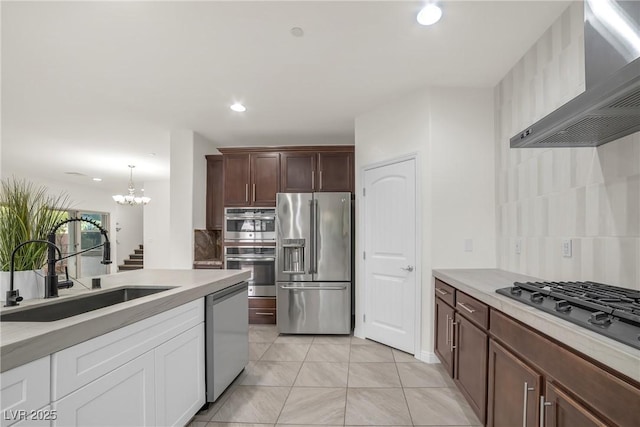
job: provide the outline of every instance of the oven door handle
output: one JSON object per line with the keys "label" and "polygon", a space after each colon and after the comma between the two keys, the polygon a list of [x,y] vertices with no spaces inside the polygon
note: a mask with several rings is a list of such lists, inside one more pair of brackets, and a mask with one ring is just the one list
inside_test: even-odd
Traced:
{"label": "oven door handle", "polygon": [[276,258],[272,257],[255,257],[251,258],[239,257],[227,257],[226,260],[229,261],[257,261],[274,262]]}

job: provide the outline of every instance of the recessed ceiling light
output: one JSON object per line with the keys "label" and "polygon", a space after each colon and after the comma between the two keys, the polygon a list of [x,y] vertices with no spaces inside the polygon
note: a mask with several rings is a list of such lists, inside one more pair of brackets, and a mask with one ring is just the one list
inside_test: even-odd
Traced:
{"label": "recessed ceiling light", "polygon": [[246,111],[246,107],[240,103],[234,103],[234,104],[230,106],[230,109],[236,112],[244,112]]}
{"label": "recessed ceiling light", "polygon": [[417,20],[419,24],[427,26],[432,25],[438,22],[442,15],[442,9],[435,4],[431,3],[426,5],[417,15]]}
{"label": "recessed ceiling light", "polygon": [[291,27],[290,33],[295,37],[303,37],[304,35],[304,31],[302,28],[298,27],[293,27],[292,29]]}
{"label": "recessed ceiling light", "polygon": [[152,157],[156,156],[156,153],[154,152],[150,152],[152,153],[147,154]]}
{"label": "recessed ceiling light", "polygon": [[99,182],[103,180],[102,179],[97,177],[95,177],[94,176],[93,181]]}

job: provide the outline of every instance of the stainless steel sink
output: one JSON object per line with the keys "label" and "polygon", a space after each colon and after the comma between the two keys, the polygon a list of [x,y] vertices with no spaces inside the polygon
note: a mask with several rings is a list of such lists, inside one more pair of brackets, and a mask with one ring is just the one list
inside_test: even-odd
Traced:
{"label": "stainless steel sink", "polygon": [[71,299],[66,299],[55,303],[40,305],[32,307],[1,314],[0,321],[17,322],[46,322],[59,320],[102,308],[172,289],[174,287],[125,287]]}

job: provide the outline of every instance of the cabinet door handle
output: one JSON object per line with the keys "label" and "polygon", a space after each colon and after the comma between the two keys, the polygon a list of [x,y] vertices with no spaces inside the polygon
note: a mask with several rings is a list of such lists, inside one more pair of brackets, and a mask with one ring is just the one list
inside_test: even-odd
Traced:
{"label": "cabinet door handle", "polygon": [[258,315],[269,316],[273,316],[274,314],[275,313],[261,312],[257,312],[254,314]]}
{"label": "cabinet door handle", "polygon": [[440,293],[438,294],[445,296],[443,295],[447,295],[450,293],[444,290],[439,288],[435,288],[436,292]]}
{"label": "cabinet door handle", "polygon": [[523,403],[523,416],[522,427],[527,427],[527,421],[528,401],[528,392],[534,390],[534,388],[529,386],[528,382],[524,382]]}
{"label": "cabinet door handle", "polygon": [[319,189],[322,190],[323,188],[323,174],[321,169],[319,172]]}
{"label": "cabinet door handle", "polygon": [[455,341],[457,337],[456,330],[456,326],[457,326],[459,322],[454,322],[452,317],[452,321],[451,340],[451,350],[452,352],[457,348],[457,344],[456,346]]}
{"label": "cabinet door handle", "polygon": [[450,342],[450,334],[449,327],[450,319],[451,319],[449,315],[447,313],[446,318],[446,343],[449,344]]}
{"label": "cabinet door handle", "polygon": [[471,314],[472,314],[476,312],[476,310],[461,302],[456,303],[462,308]]}
{"label": "cabinet door handle", "polygon": [[553,403],[551,402],[546,402],[544,396],[541,396],[540,399],[539,420],[539,427],[544,427],[545,425],[545,407],[553,405]]}
{"label": "cabinet door handle", "polygon": [[254,182],[252,190],[253,196],[253,200],[255,203],[256,199],[256,185]]}
{"label": "cabinet door handle", "polygon": [[249,201],[248,194],[248,188],[249,184],[247,182],[245,185],[245,201],[247,202]]}
{"label": "cabinet door handle", "polygon": [[312,179],[312,184],[311,186],[312,190],[315,190],[315,170],[313,170],[311,171]]}

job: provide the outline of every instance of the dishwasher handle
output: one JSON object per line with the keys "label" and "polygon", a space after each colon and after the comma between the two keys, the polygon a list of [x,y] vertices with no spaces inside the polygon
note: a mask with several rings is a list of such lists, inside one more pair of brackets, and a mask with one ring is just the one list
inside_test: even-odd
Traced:
{"label": "dishwasher handle", "polygon": [[243,292],[247,292],[248,286],[247,282],[243,281],[220,291],[210,294],[206,296],[206,301],[207,305],[213,305],[232,297]]}

